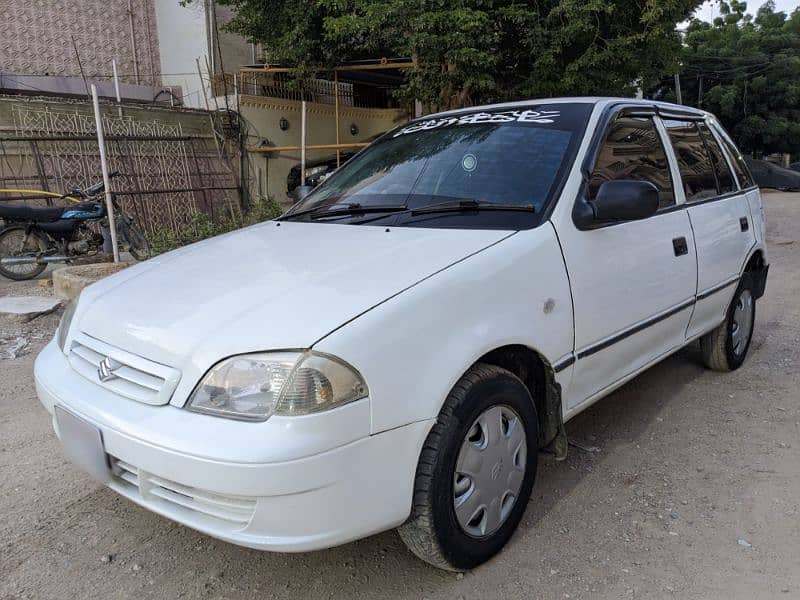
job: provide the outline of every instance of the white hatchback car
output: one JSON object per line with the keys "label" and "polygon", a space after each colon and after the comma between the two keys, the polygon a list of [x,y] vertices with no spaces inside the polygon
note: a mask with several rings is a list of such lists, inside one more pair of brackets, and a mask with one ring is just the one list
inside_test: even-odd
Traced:
{"label": "white hatchback car", "polygon": [[533,486],[539,452],[567,455],[564,422],[648,367],[698,338],[708,367],[727,371],[742,365],[750,343],[757,299],[763,294],[768,271],[761,197],[738,151],[711,114],[673,105],[617,99],[576,98],[494,105],[428,116],[389,132],[351,160],[281,218],[180,249],[129,268],[90,287],[67,310],[55,339],[37,357],[36,388],[68,456],[96,478],[145,508],[225,541],[263,550],[304,551],[329,547],[395,527],[414,553],[440,568],[459,570],[479,565],[501,549],[520,522]]}

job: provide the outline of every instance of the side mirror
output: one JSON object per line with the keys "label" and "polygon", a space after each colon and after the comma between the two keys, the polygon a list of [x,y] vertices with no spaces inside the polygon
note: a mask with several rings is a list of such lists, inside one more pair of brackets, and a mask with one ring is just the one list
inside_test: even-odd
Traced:
{"label": "side mirror", "polygon": [[595,199],[591,201],[582,200],[577,203],[573,212],[573,218],[578,229],[589,229],[606,222],[638,220],[648,218],[657,212],[659,205],[658,188],[651,182],[632,180],[612,180],[602,183]]}
{"label": "side mirror", "polygon": [[296,187],[291,193],[291,197],[295,203],[296,203],[302,200],[306,197],[315,189],[314,186],[305,185],[301,185]]}

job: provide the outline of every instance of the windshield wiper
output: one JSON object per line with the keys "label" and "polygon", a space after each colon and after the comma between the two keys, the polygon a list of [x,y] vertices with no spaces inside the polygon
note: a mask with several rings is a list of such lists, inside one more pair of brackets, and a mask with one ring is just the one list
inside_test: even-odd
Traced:
{"label": "windshield wiper", "polygon": [[485,210],[535,212],[535,206],[531,205],[505,204],[488,202],[484,202],[473,200],[462,200],[457,202],[450,202],[420,207],[408,210],[411,215],[426,214],[444,212],[458,212],[481,211]]}
{"label": "windshield wiper", "polygon": [[386,213],[376,216],[367,218],[352,224],[363,224],[382,219],[392,215],[398,215],[407,214],[414,215],[455,212],[498,211],[515,211],[535,213],[536,209],[534,205],[506,204],[465,199],[457,201],[449,201],[431,205],[412,208],[402,205],[363,205],[359,203],[341,204],[335,204],[328,208],[312,208],[289,214],[279,218],[278,220],[285,220],[306,215],[315,220],[331,217],[346,216],[373,213]]}
{"label": "windshield wiper", "polygon": [[317,219],[327,217],[343,216],[376,212],[395,212],[404,211],[408,208],[404,205],[363,205],[359,203],[351,203],[349,204],[335,204],[325,208],[315,207],[288,214],[278,218],[277,220],[286,220],[297,217],[309,215],[311,219]]}
{"label": "windshield wiper", "polygon": [[357,225],[366,224],[383,219],[390,216],[396,216],[406,214],[414,215],[453,212],[473,212],[485,210],[492,211],[518,211],[535,213],[536,209],[534,205],[527,205],[505,204],[484,202],[468,199],[469,200],[451,201],[414,208],[410,208],[389,214],[376,216],[357,221],[351,223]]}
{"label": "windshield wiper", "polygon": [[363,205],[359,203],[352,203],[339,208],[333,208],[310,213],[310,218],[315,220],[330,217],[353,215],[380,212],[389,212],[391,213],[404,211],[408,208],[404,205]]}

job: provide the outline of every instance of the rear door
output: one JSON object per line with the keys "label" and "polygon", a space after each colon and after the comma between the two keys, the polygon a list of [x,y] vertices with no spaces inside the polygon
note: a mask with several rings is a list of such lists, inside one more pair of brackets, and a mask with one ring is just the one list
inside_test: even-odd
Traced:
{"label": "rear door", "polygon": [[745,191],[750,209],[750,214],[753,220],[753,227],[756,244],[764,244],[766,237],[766,221],[760,192],[747,166],[743,156],[728,135],[716,121],[710,121],[711,128],[724,149],[738,183],[740,190]]}
{"label": "rear door", "polygon": [[697,301],[686,333],[688,338],[695,337],[715,327],[722,321],[735,289],[746,258],[755,243],[754,228],[745,190],[740,189],[717,139],[705,120],[681,120],[665,119],[664,124],[674,149],[682,181],[682,189],[695,240],[697,255]]}

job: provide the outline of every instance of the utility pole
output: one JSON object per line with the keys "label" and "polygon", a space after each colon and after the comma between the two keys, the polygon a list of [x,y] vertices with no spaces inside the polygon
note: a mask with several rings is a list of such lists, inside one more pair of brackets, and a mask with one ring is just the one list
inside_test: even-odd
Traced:
{"label": "utility pole", "polygon": [[95,85],[91,84],[91,93],[92,97],[101,167],[104,185],[106,201],[106,207],[112,245],[113,258],[115,263],[120,262],[114,209],[107,158],[103,127],[102,116],[100,111],[98,93]]}
{"label": "utility pole", "polygon": [[683,104],[682,99],[680,77],[678,73],[674,74],[675,88],[675,92],[676,96],[677,104]]}

